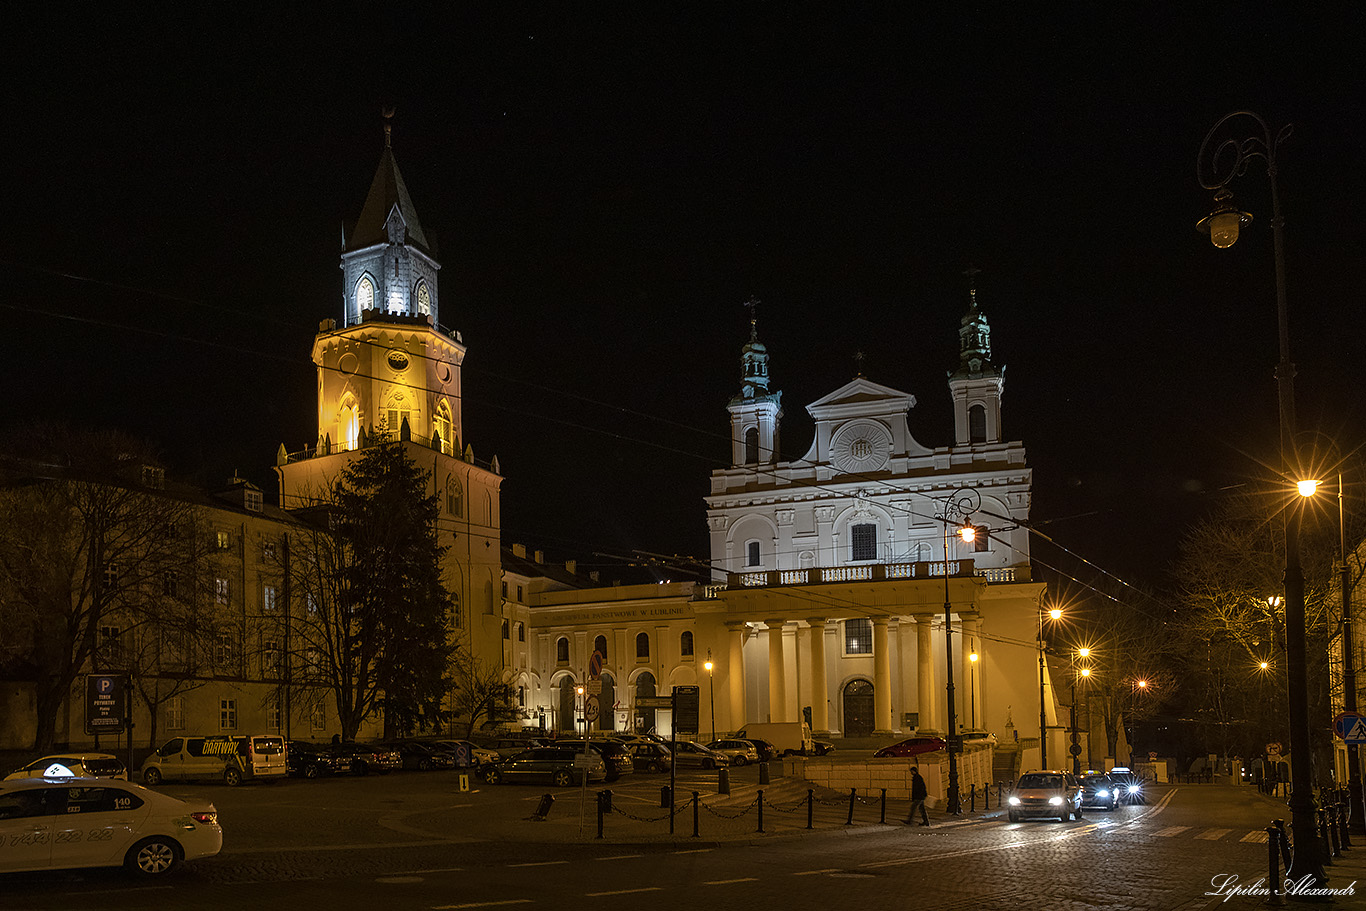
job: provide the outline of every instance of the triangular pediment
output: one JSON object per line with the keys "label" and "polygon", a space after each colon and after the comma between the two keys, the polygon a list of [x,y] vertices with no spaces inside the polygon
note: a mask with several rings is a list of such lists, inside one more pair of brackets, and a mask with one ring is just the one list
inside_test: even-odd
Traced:
{"label": "triangular pediment", "polygon": [[916,404],[915,397],[911,394],[876,383],[864,377],[857,377],[848,383],[807,406],[808,413],[817,420],[849,415],[854,411],[874,413],[905,412]]}

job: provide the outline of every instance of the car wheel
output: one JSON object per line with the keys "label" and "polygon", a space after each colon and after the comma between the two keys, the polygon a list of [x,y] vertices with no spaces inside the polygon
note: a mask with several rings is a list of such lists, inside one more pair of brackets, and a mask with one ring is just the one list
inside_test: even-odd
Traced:
{"label": "car wheel", "polygon": [[163,778],[162,774],[157,768],[153,767],[144,771],[143,778],[146,785],[155,787],[160,784]]}
{"label": "car wheel", "polygon": [[567,787],[573,783],[573,777],[569,771],[561,769],[555,772],[552,779],[555,787]]}
{"label": "car wheel", "polygon": [[1083,817],[1082,808],[1078,807],[1074,812],[1074,816],[1076,820],[1081,821]]}
{"label": "car wheel", "polygon": [[651,761],[645,769],[649,772],[663,772],[664,770],[663,764],[657,761]]}
{"label": "car wheel", "polygon": [[499,784],[502,780],[502,776],[499,770],[495,768],[489,768],[484,774],[484,780],[487,784],[494,785]]}
{"label": "car wheel", "polygon": [[1010,822],[1015,823],[1019,822],[1020,820],[1019,814],[1012,810],[1008,812],[1008,817]]}
{"label": "car wheel", "polygon": [[224,771],[223,779],[225,784],[231,787],[234,787],[240,784],[242,779],[242,774],[240,770],[236,768],[229,768]]}
{"label": "car wheel", "polygon": [[737,766],[745,766],[748,762],[748,758],[743,755],[738,755],[733,758],[732,763]]}
{"label": "car wheel", "polygon": [[1064,810],[1060,815],[1061,821],[1065,823],[1070,821],[1072,815],[1070,810]]}
{"label": "car wheel", "polygon": [[419,761],[418,765],[418,769],[422,771],[429,771],[431,768],[431,762],[427,759],[424,758]]}
{"label": "car wheel", "polygon": [[151,837],[143,840],[134,845],[126,854],[124,863],[128,870],[136,875],[146,877],[162,875],[174,869],[179,862],[181,854],[179,845],[173,840],[162,837]]}
{"label": "car wheel", "polygon": [[307,779],[316,779],[320,774],[319,766],[315,763],[308,763],[303,770],[303,776]]}

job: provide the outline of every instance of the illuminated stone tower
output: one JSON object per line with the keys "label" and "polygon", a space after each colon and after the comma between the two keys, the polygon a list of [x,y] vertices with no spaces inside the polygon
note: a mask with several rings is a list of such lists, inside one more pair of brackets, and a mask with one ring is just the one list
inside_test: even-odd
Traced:
{"label": "illuminated stone tower", "polygon": [[732,463],[733,467],[767,465],[776,461],[778,456],[780,420],[782,416],[781,392],[769,392],[769,356],[765,345],[758,340],[755,312],[758,301],[751,300],[745,305],[750,311],[750,337],[742,350],[742,387],[740,393],[732,398],[728,405],[732,428]]}
{"label": "illuminated stone tower", "polygon": [[974,284],[970,291],[970,305],[967,314],[962,317],[960,331],[960,365],[949,376],[949,385],[954,405],[955,425],[955,446],[964,447],[982,444],[999,444],[1001,440],[1001,403],[1004,368],[998,368],[992,363],[989,325],[979,309]]}
{"label": "illuminated stone tower", "polygon": [[501,582],[499,501],[501,478],[496,458],[490,463],[476,462],[472,446],[463,438],[461,369],[466,350],[459,333],[441,327],[435,249],[422,227],[392,152],[390,126],[386,119],[385,142],[378,167],[355,227],[344,233],[341,266],[343,277],[342,321],[323,319],[313,345],[312,358],[317,367],[318,425],[316,444],[300,453],[288,453],[282,445],[277,456],[281,506],[290,510],[312,504],[357,452],[384,440],[400,440],[411,459],[432,475],[433,492],[441,499],[440,541],[449,548],[444,568],[446,583],[459,605],[456,617],[476,654],[500,655]]}

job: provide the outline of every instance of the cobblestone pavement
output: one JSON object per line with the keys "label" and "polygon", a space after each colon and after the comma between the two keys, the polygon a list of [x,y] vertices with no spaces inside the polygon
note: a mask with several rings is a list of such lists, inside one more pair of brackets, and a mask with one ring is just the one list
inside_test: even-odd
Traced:
{"label": "cobblestone pavement", "polygon": [[[556,799],[544,821],[530,819],[546,789],[521,786],[457,790],[455,776],[436,773],[242,787],[175,785],[164,790],[215,800],[225,829],[224,854],[189,865],[165,883],[140,884],[113,870],[0,876],[0,908],[126,910],[181,905],[209,909],[457,908],[586,905],[599,909],[726,907],[804,909],[911,907],[933,909],[1150,909],[1156,911],[1262,906],[1262,897],[1209,895],[1214,877],[1236,875],[1244,885],[1266,875],[1265,825],[1287,808],[1246,788],[1208,785],[1155,788],[1148,805],[1087,812],[1082,820],[1009,823],[995,806],[956,819],[933,813],[931,828],[905,827],[906,801],[882,803],[856,800],[850,826],[848,795],[815,790],[808,832],[805,782],[778,778],[764,788],[764,832],[758,832],[757,771],[736,772],[730,796],[715,794],[715,777],[698,774],[680,779],[674,836],[668,834],[668,810],[660,806],[660,787],[668,779],[637,774],[613,785],[614,807],[598,840],[595,795],[574,789],[551,792]],[[1331,887],[1363,883],[1342,907],[1366,906],[1366,839],[1329,869]],[[693,837],[692,791],[698,791],[698,837]]]}

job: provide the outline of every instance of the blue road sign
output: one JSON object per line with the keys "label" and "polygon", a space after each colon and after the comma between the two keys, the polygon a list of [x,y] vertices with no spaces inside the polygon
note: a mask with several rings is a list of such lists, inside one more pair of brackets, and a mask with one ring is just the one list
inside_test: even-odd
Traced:
{"label": "blue road sign", "polygon": [[1366,719],[1361,714],[1353,712],[1342,712],[1335,718],[1334,725],[1335,732],[1346,744],[1366,744]]}

